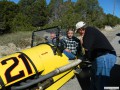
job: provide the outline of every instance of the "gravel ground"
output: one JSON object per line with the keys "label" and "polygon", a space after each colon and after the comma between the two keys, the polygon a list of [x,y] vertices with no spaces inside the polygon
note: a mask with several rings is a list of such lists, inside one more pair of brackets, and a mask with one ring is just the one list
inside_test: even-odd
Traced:
{"label": "gravel ground", "polygon": [[105,31],[103,32],[110,42],[111,44],[114,48],[116,52],[118,57],[117,58],[117,63],[115,63],[120,65],[120,56],[119,58],[120,54],[120,45],[119,40],[120,42],[120,36],[115,35],[119,33],[120,33],[120,28],[117,28],[117,29],[109,32]]}
{"label": "gravel ground", "polygon": [[70,80],[63,86],[58,90],[82,90],[80,86],[76,77],[74,77],[74,78]]}
{"label": "gravel ground", "polygon": [[120,45],[118,41],[120,40],[120,36],[116,36],[112,41],[111,43],[114,48],[115,49],[118,56],[120,56]]}

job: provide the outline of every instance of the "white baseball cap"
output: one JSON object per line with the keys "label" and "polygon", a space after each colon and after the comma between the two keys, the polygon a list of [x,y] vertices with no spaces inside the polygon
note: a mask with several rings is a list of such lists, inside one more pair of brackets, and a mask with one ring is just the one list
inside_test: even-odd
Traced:
{"label": "white baseball cap", "polygon": [[81,21],[77,23],[76,26],[76,33],[77,31],[77,30],[85,26],[87,24],[82,21]]}

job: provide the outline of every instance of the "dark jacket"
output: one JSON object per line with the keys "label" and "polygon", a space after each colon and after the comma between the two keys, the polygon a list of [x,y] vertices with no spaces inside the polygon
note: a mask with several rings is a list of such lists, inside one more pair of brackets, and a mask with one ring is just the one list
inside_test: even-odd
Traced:
{"label": "dark jacket", "polygon": [[103,55],[107,53],[111,53],[115,54],[114,48],[113,48],[108,40],[104,35],[104,34],[99,31],[98,29],[91,27],[87,27],[85,31],[85,34],[83,38],[83,46],[86,50],[86,54],[85,55],[88,59],[92,61],[93,60],[97,57]]}

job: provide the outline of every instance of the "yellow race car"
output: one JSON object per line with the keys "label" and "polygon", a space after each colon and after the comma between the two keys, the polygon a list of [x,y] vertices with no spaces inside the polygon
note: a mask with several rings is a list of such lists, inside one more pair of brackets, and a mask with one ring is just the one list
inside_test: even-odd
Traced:
{"label": "yellow race car", "polygon": [[[20,52],[15,52],[17,53],[7,56],[6,56],[0,59],[0,90],[57,90],[62,86],[69,80],[74,76],[73,67],[78,66],[76,65],[80,64],[81,60],[75,60],[71,62],[68,59],[61,51],[61,47],[59,45],[59,37],[62,37],[62,35],[60,35],[60,31],[59,27],[52,27],[54,28],[50,28],[41,30],[34,31],[32,35],[32,44],[30,49],[27,49]],[[52,43],[48,43],[47,39],[45,38],[49,37],[51,32],[53,32],[56,34],[56,38],[53,39],[52,42],[55,40],[56,42],[54,46]]]}

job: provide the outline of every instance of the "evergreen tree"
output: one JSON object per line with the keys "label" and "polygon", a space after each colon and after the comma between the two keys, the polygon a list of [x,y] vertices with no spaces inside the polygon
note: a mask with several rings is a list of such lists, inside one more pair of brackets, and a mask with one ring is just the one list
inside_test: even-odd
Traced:
{"label": "evergreen tree", "polygon": [[77,2],[75,4],[75,12],[80,14],[82,16],[83,20],[86,20],[87,16],[87,3],[86,2],[88,1],[84,0],[77,0]]}
{"label": "evergreen tree", "polygon": [[13,20],[11,24],[12,26],[12,30],[13,32],[18,31],[29,31],[27,30],[31,31],[29,30],[34,30],[34,29],[31,24],[29,18],[27,17],[28,16],[21,13],[18,13]]}
{"label": "evergreen tree", "polygon": [[23,12],[25,14],[27,7],[31,6],[36,0],[20,0],[18,3],[19,6],[22,13]]}
{"label": "evergreen tree", "polygon": [[[21,0],[19,3],[20,7],[24,7],[22,8],[21,9],[23,14],[27,15],[29,17],[30,21],[30,23],[34,26],[44,26],[47,22],[48,18],[48,14],[46,0],[28,0],[30,1],[26,0]],[[23,9],[24,8],[26,9]]]}
{"label": "evergreen tree", "polygon": [[74,8],[75,8],[74,4],[71,0],[67,0],[69,1],[64,2],[64,12],[62,17],[61,18],[61,23],[60,23],[63,28],[73,27],[75,24],[76,23],[81,19],[81,15],[75,12]]}
{"label": "evergreen tree", "polygon": [[63,0],[51,0],[50,4],[48,5],[49,17],[49,22],[53,22],[55,19],[59,19],[62,15],[63,8],[62,10],[63,4]]}
{"label": "evergreen tree", "polygon": [[19,11],[19,9],[18,5],[14,4],[16,3],[5,1],[0,1],[0,23],[3,25],[1,25],[4,29],[4,31],[5,33],[10,32],[11,28],[11,23],[14,18]]}
{"label": "evergreen tree", "polygon": [[46,4],[46,0],[39,0],[34,3],[32,5],[29,10],[29,13],[31,14],[29,14],[32,21],[32,25],[35,26],[44,26],[47,22],[48,18],[47,14],[48,16]]}
{"label": "evergreen tree", "polygon": [[82,19],[82,20],[86,22],[90,25],[101,27],[102,26],[100,22],[103,20],[104,20],[104,14],[102,9],[99,5],[98,0],[88,0],[90,1],[86,0],[77,0],[75,7],[75,12],[79,13],[80,15],[81,13]]}

